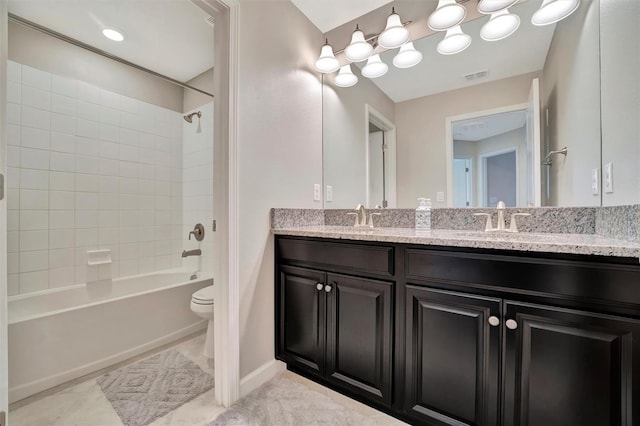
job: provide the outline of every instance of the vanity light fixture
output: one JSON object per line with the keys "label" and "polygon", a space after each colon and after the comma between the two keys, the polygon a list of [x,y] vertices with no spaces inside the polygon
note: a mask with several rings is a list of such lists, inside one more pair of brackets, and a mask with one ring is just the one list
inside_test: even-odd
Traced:
{"label": "vanity light fixture", "polygon": [[447,55],[457,54],[468,48],[472,41],[471,37],[463,32],[460,25],[458,25],[448,30],[443,40],[440,41],[437,46],[437,50],[440,54]]}
{"label": "vanity light fixture", "polygon": [[391,49],[399,47],[409,40],[410,34],[408,30],[403,25],[401,21],[400,16],[396,13],[394,8],[392,8],[392,14],[387,19],[387,23],[385,29],[378,37],[378,43],[382,48]]}
{"label": "vanity light fixture", "polygon": [[371,79],[380,77],[384,75],[388,70],[388,66],[384,63],[382,61],[378,53],[369,58],[366,65],[362,69],[362,75],[366,77]]}
{"label": "vanity light fixture", "polygon": [[399,51],[393,59],[393,64],[398,68],[409,68],[414,66],[421,62],[422,58],[421,52],[417,51],[414,46],[412,42],[407,42],[401,46]]}
{"label": "vanity light fixture", "polygon": [[315,68],[318,72],[323,73],[331,73],[336,71],[340,68],[340,64],[338,60],[333,53],[333,49],[326,38],[325,43],[322,47],[321,52],[319,57],[315,63]]}
{"label": "vanity light fixture", "polygon": [[344,52],[346,57],[352,62],[360,62],[368,59],[373,51],[373,46],[365,40],[363,30],[362,32],[357,25],[356,28],[352,35],[351,41],[349,45],[345,48]]}
{"label": "vanity light fixture", "polygon": [[567,17],[575,11],[580,6],[580,0],[544,0],[541,6],[533,15],[531,19],[531,24],[538,26],[542,26],[555,23]]}
{"label": "vanity light fixture", "polygon": [[123,32],[112,27],[107,27],[102,30],[102,34],[107,38],[113,41],[120,42],[124,40],[125,39],[124,34]]}
{"label": "vanity light fixture", "polygon": [[489,21],[482,26],[480,33],[481,38],[486,41],[496,41],[501,40],[513,34],[518,28],[520,24],[520,20],[519,16],[511,13],[506,9],[501,10],[501,11],[491,14]]}
{"label": "vanity light fixture", "polygon": [[478,11],[483,14],[493,14],[505,9],[509,8],[517,3],[520,0],[480,0],[477,7]]}
{"label": "vanity light fixture", "polygon": [[337,86],[342,87],[350,87],[354,85],[358,82],[358,78],[352,71],[351,66],[352,65],[348,64],[341,67],[339,72],[334,81]]}
{"label": "vanity light fixture", "polygon": [[466,16],[466,11],[465,7],[457,3],[456,0],[439,0],[436,10],[428,17],[427,24],[429,28],[435,31],[445,31],[461,24]]}

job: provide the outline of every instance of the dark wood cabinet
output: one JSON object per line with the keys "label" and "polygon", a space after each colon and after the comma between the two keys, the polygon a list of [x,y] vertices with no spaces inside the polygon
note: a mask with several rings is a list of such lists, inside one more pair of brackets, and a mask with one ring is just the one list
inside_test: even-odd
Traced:
{"label": "dark wood cabinet", "polygon": [[276,237],[276,357],[287,363],[288,368],[413,424],[493,426],[640,426],[640,264],[634,259],[462,249],[383,243],[339,241],[299,237]]}

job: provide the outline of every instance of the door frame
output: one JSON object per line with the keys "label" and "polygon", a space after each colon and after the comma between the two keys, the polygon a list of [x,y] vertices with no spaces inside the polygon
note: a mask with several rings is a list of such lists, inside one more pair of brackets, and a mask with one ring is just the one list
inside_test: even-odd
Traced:
{"label": "door frame", "polygon": [[396,159],[396,127],[394,123],[369,104],[365,104],[365,188],[365,198],[366,206],[371,206],[370,201],[371,195],[369,190],[370,170],[371,169],[370,158],[369,123],[372,122],[384,132],[384,138],[386,147],[385,154],[385,184],[386,192],[385,197],[388,202],[388,208],[395,208],[397,203],[397,182]]}
{"label": "door frame", "polygon": [[[447,200],[447,207],[453,207],[453,135],[452,126],[454,122],[510,112],[521,111],[527,111],[528,107],[528,103],[520,103],[496,108],[477,111],[465,114],[445,117],[445,134],[446,174]],[[477,199],[481,199],[479,195]]]}
{"label": "door frame", "polygon": [[[8,352],[7,347],[8,339],[7,270],[7,201],[5,196],[0,201],[0,252],[5,254],[0,256],[0,410],[8,414]],[[0,28],[0,155],[0,173],[6,177],[6,166],[7,158],[6,154],[7,138],[7,71],[8,25],[4,24]],[[0,0],[0,18],[4,23],[8,23],[8,0]],[[6,195],[6,182],[3,183],[2,193]]]}
{"label": "door frame", "polygon": [[487,189],[487,171],[486,162],[488,158],[512,152],[516,153],[515,154],[516,186],[516,204],[517,206],[521,195],[519,189],[520,180],[519,173],[520,172],[518,163],[519,155],[519,151],[517,146],[516,146],[485,153],[478,155],[479,170],[478,189],[478,200],[482,202],[484,206],[477,206],[480,207],[488,207],[488,201],[486,198],[488,190]]}
{"label": "door frame", "polygon": [[[459,157],[454,157],[452,161],[459,160],[464,160],[468,162],[469,170],[467,174],[467,182],[466,182],[468,194],[468,199],[469,205],[465,207],[475,207],[474,204],[476,201],[476,192],[474,188],[476,180],[475,173],[475,158],[471,156],[457,156]],[[453,174],[453,168],[452,171]]]}

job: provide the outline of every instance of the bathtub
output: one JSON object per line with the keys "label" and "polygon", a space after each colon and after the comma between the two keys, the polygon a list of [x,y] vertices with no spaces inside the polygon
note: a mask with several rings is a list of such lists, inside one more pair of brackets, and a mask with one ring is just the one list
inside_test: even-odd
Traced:
{"label": "bathtub", "polygon": [[190,280],[192,273],[168,271],[72,286],[10,297],[8,303],[9,399],[14,402],[46,389],[96,371],[206,328],[208,323],[191,312],[190,303],[192,293],[201,288],[213,284],[213,277],[199,274],[196,279]]}

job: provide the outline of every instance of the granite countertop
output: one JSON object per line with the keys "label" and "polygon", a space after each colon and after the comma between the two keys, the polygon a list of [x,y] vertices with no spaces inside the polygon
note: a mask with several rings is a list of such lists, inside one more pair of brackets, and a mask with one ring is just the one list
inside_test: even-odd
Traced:
{"label": "granite countertop", "polygon": [[459,247],[523,251],[607,256],[640,258],[640,243],[609,238],[594,234],[509,233],[505,232],[493,232],[450,230],[435,229],[428,231],[417,231],[412,228],[357,228],[345,226],[337,226],[320,225],[316,226],[291,227],[272,229],[273,234],[282,235],[327,238],[338,239],[416,244]]}

